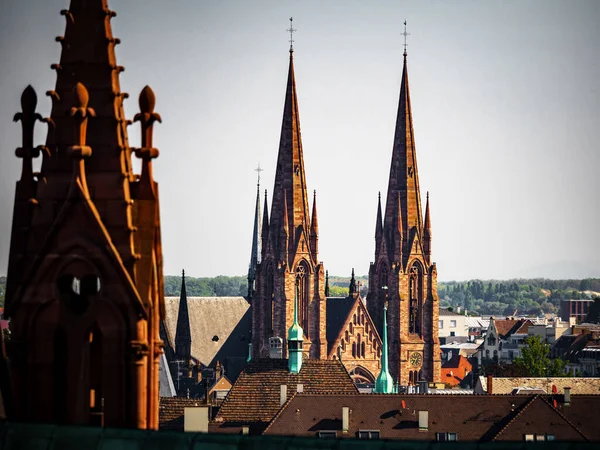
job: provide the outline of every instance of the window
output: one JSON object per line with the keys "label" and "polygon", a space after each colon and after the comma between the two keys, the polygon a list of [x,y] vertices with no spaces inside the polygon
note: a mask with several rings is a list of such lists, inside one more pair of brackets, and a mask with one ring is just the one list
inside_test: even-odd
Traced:
{"label": "window", "polygon": [[378,430],[359,430],[358,434],[358,438],[361,439],[379,439],[380,437],[380,431]]}
{"label": "window", "polygon": [[443,320],[439,320],[439,328],[442,329],[443,327]]}
{"label": "window", "polygon": [[455,332],[453,331],[451,332],[450,333],[451,338],[453,336],[455,336]]}
{"label": "window", "polygon": [[451,320],[450,323],[450,328],[456,328],[457,324],[457,321],[455,320]]}
{"label": "window", "polygon": [[449,433],[436,433],[436,440],[439,441],[457,441],[458,437],[457,433],[453,433],[447,432]]}
{"label": "window", "polygon": [[532,434],[525,434],[524,436],[524,440],[527,441],[534,441],[534,435]]}
{"label": "window", "polygon": [[318,432],[318,437],[324,439],[335,439],[337,438],[337,434],[336,431],[332,431],[324,430]]}

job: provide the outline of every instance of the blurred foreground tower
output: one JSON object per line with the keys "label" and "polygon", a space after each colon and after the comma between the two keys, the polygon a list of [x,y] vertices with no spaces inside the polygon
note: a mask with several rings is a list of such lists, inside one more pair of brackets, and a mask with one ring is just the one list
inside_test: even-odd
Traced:
{"label": "blurred foreground tower", "polygon": [[[159,335],[159,323],[164,317],[163,283],[158,188],[152,174],[152,161],[159,154],[152,144],[153,123],[161,118],[154,110],[155,98],[149,86],[144,88],[139,98],[140,113],[133,118],[142,125],[142,149],[129,148],[123,102],[127,95],[120,90],[119,73],[125,70],[115,60],[115,47],[120,41],[112,36],[110,21],[116,14],[108,8],[106,0],[71,0],[70,9],[61,11],[66,21],[65,35],[55,38],[62,48],[60,62],[51,66],[57,73],[56,89],[47,93],[52,102],[51,118],[43,119],[36,113],[37,95],[31,86],[26,88],[21,99],[22,111],[15,116],[23,126],[23,144],[15,153],[22,159],[22,172],[16,190],[6,296],[6,314],[11,320],[11,338],[8,347],[14,420],[76,424],[102,424],[113,427],[158,428],[158,407],[159,359],[164,347]],[[34,146],[34,125],[37,120],[48,123],[48,134],[45,146]],[[143,162],[141,175],[133,174],[131,160],[133,152]],[[41,172],[33,173],[32,160],[42,154]]]}

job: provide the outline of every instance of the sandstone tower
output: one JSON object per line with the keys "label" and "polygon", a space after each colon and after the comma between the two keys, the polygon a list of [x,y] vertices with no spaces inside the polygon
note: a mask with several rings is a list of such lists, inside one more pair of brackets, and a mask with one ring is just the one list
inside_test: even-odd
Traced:
{"label": "sandstone tower", "polygon": [[378,205],[375,234],[375,258],[369,269],[369,279],[368,310],[381,334],[383,323],[382,315],[385,302],[389,300],[388,319],[390,374],[402,385],[413,384],[420,380],[439,381],[441,365],[438,332],[438,315],[437,276],[436,265],[431,260],[431,243],[432,239],[428,196],[424,215],[422,210],[407,69],[407,54],[405,50],[399,102],[384,215],[382,217],[381,196]]}

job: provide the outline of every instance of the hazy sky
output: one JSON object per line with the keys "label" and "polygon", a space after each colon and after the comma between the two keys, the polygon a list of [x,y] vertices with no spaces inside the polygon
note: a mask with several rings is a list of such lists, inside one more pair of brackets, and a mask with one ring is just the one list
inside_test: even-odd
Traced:
{"label": "hazy sky", "polygon": [[[600,175],[600,26],[600,1],[586,1],[302,1],[111,0],[108,5],[119,14],[112,22],[114,35],[123,41],[117,48],[118,63],[127,69],[120,76],[122,90],[132,95],[125,105],[128,118],[137,111],[137,95],[147,83],[154,89],[163,123],[155,127],[155,144],[162,152],[153,167],[160,186],[162,231],[166,274],[178,274],[183,267],[190,276],[246,275],[250,256],[257,163],[263,167],[261,189],[273,187],[288,64],[288,17],[294,16],[295,64],[307,183],[311,191],[316,188],[320,230],[320,257],[331,274],[366,274],[373,258],[377,192],[386,193],[402,66],[403,20],[408,20],[408,66],[422,195],[430,191],[434,259],[441,280],[543,276],[558,278],[600,276]],[[69,5],[69,0],[0,0],[0,274],[6,273],[15,184],[20,174],[20,162],[13,153],[21,144],[21,126],[12,122],[22,90],[30,83],[38,91],[40,113],[49,115],[50,102],[43,92],[54,88],[55,74],[49,66],[59,60],[60,45],[53,38],[64,33],[65,20],[58,12]],[[139,127],[130,127],[130,145],[139,146]],[[45,141],[45,126],[38,126],[37,145]]]}

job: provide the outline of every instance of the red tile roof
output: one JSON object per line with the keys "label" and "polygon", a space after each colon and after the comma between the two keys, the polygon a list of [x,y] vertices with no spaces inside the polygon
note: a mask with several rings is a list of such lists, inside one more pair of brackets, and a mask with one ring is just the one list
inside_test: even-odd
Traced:
{"label": "red tile roof", "polygon": [[197,399],[190,399],[179,397],[160,397],[159,402],[159,429],[162,430],[184,431],[184,408],[203,405],[201,401]]}
{"label": "red tile roof", "polygon": [[252,360],[240,375],[224,401],[216,417],[216,421],[243,423],[256,422],[269,422],[280,409],[280,385],[286,385],[288,398],[292,396],[297,390],[297,386],[302,385],[303,392],[311,394],[334,393],[353,394],[358,393],[357,389],[344,366],[338,360],[316,360],[310,359],[304,360],[299,374],[289,373],[287,359],[273,359],[265,358]]}
{"label": "red tile roof", "polygon": [[[359,430],[378,430],[382,439],[421,440],[436,441],[436,433],[457,433],[459,441],[523,440],[525,432],[554,434],[556,440],[582,441],[586,439],[584,426],[580,426],[563,411],[568,408],[559,403],[558,411],[544,399],[536,396],[497,396],[477,395],[456,397],[431,395],[392,395],[370,394],[344,395],[318,395],[296,394],[274,418],[264,433],[274,435],[317,436],[319,431],[331,430],[336,431],[339,438],[356,438]],[[589,412],[596,411],[600,405],[600,397],[594,397],[579,408],[587,408]],[[348,407],[350,415],[347,434],[342,432],[342,407]],[[419,411],[428,411],[428,430],[419,430]]]}

